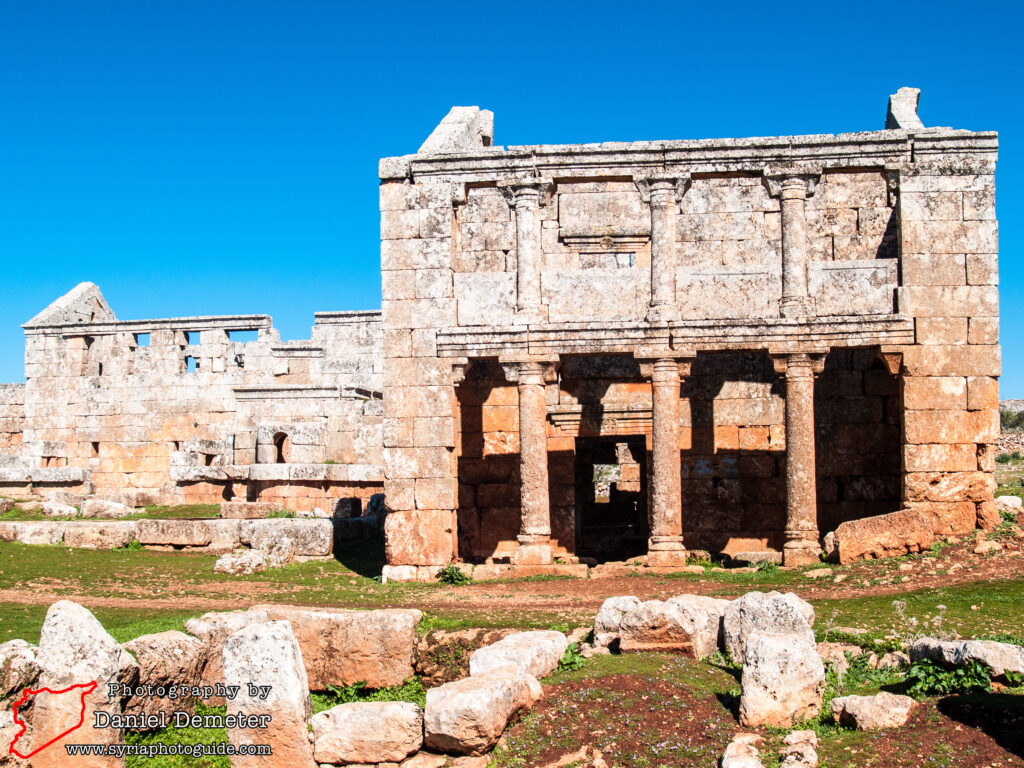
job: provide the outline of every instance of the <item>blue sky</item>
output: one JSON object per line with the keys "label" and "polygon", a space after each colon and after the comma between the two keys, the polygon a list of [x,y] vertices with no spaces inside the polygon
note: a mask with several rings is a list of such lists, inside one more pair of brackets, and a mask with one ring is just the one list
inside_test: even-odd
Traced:
{"label": "blue sky", "polygon": [[5,287],[0,305],[0,381],[23,380],[23,322],[82,279],[97,282],[121,319],[207,314],[268,313],[285,338],[308,337],[314,310],[378,308],[380,297],[376,168],[378,157],[414,152],[451,105],[478,105],[495,111],[495,144],[547,143],[827,133],[883,128],[887,95],[905,84],[922,88],[920,114],[925,124],[1001,132],[996,204],[1001,238],[1003,397],[1024,397],[1024,365],[1015,353],[1022,340],[1021,208],[1024,202],[1021,132],[1019,10],[1011,4],[961,3],[531,3],[350,3],[333,0],[89,0],[4,0],[0,5],[0,251]]}

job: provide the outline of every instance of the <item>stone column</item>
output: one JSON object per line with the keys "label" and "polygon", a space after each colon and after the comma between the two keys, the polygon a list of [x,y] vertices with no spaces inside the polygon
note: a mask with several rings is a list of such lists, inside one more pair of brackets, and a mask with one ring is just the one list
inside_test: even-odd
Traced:
{"label": "stone column", "polygon": [[805,214],[806,198],[811,194],[820,174],[794,173],[766,177],[771,194],[780,198],[781,218],[782,281],[782,297],[780,305],[781,317],[806,317],[814,313],[814,302],[808,291],[808,253],[806,241]]}
{"label": "stone column", "polygon": [[650,204],[651,220],[651,296],[646,319],[657,323],[677,319],[676,294],[677,251],[676,234],[676,219],[678,203],[687,177],[669,176],[658,176],[638,180],[637,184],[642,199]]}
{"label": "stone column", "polygon": [[821,553],[817,520],[814,411],[814,376],[824,368],[824,354],[818,353],[809,354],[798,353],[774,356],[775,370],[785,375],[786,492],[786,520],[783,562],[788,566],[818,562]]}
{"label": "stone column", "polygon": [[540,208],[552,183],[549,179],[532,178],[523,180],[512,180],[500,182],[498,186],[515,215],[516,224],[517,292],[517,314],[526,321],[541,321],[545,319],[541,301],[541,281],[540,274],[542,258]]}
{"label": "stone column", "polygon": [[685,564],[686,555],[682,532],[680,435],[679,420],[680,376],[689,374],[689,361],[681,362],[673,357],[662,357],[641,365],[643,373],[650,376],[652,384],[652,439],[649,505],[650,534],[648,552],[648,566],[673,566]]}
{"label": "stone column", "polygon": [[516,564],[549,564],[553,562],[551,534],[547,440],[547,409],[545,397],[545,380],[555,372],[551,361],[521,361],[514,363],[502,363],[507,378],[518,385],[521,526],[517,538],[520,544],[513,557]]}

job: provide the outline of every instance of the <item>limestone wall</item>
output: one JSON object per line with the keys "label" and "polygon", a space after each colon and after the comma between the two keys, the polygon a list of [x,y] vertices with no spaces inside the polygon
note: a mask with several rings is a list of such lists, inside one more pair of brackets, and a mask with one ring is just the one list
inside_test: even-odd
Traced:
{"label": "limestone wall", "polygon": [[[8,467],[1,479],[12,484],[27,478],[39,492],[93,493],[133,504],[219,501],[236,497],[286,502],[291,509],[304,510],[352,497],[364,499],[380,490],[381,336],[378,312],[318,313],[310,340],[282,342],[267,316],[214,316],[118,322],[95,286],[85,283],[26,324],[26,368],[24,437],[19,452],[20,467]],[[100,308],[99,313],[81,311],[81,306]]]}
{"label": "limestone wall", "polygon": [[19,450],[24,428],[24,404],[25,388],[23,384],[0,384],[0,462],[8,461],[4,457],[16,454]]}
{"label": "limestone wall", "polygon": [[[540,358],[559,361],[559,374],[546,388],[552,534],[571,551],[574,539],[573,442],[586,435],[641,435],[650,440],[650,385],[635,363],[652,352],[696,356],[680,393],[684,533],[691,545],[726,551],[781,546],[785,499],[784,387],[769,357],[793,351],[825,355],[825,367],[815,383],[818,521],[822,534],[843,521],[922,504],[934,513],[936,531],[964,532],[986,515],[992,499],[991,444],[997,435],[998,315],[994,205],[995,134],[895,124],[888,131],[830,136],[558,146],[500,147],[479,139],[487,127],[467,130],[465,143],[380,161],[384,352],[384,443],[389,563],[426,566],[502,555],[518,531],[518,403],[515,385],[504,377],[499,362]],[[790,239],[798,234],[809,304],[803,314],[784,313],[784,242],[780,199],[799,185],[800,216],[789,224]],[[665,277],[652,267],[652,242],[673,231],[669,314],[652,316],[653,287]],[[674,185],[669,224],[654,211],[653,184]],[[611,361],[608,375],[586,367],[598,356]]]}

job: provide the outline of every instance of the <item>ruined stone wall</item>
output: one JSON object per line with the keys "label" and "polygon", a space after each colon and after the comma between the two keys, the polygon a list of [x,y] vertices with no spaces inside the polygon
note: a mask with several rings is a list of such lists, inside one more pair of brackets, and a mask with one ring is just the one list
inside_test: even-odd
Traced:
{"label": "ruined stone wall", "polygon": [[938,532],[961,534],[973,529],[976,522],[990,526],[999,520],[993,503],[995,444],[999,437],[998,380],[1000,369],[998,282],[998,227],[995,214],[994,154],[973,153],[965,157],[944,156],[941,140],[920,141],[918,159],[900,174],[901,244],[900,308],[915,317],[916,344],[904,350],[903,366],[905,500],[910,507],[924,508],[933,514]]}
{"label": "ruined stone wall", "polygon": [[[572,551],[574,440],[589,435],[645,436],[650,450],[650,383],[637,366],[646,357],[696,354],[679,392],[683,526],[688,546],[728,551],[781,546],[785,515],[785,387],[771,359],[788,352],[807,351],[825,360],[814,389],[818,525],[822,534],[844,521],[923,504],[933,513],[936,532],[963,532],[987,514],[992,496],[991,445],[997,431],[998,321],[994,203],[995,136],[905,123],[874,133],[756,139],[565,146],[497,147],[481,141],[492,119],[483,112],[457,115],[467,129],[461,140],[446,138],[442,154],[429,139],[417,155],[381,160],[381,244],[385,351],[384,426],[389,563],[440,566],[456,555],[466,559],[503,558],[519,529],[518,395],[499,363],[528,359],[557,360],[558,376],[546,386],[551,528],[554,540]],[[809,308],[787,315],[783,199],[799,199],[799,216],[789,223],[790,239],[798,236]],[[660,281],[652,244],[667,225],[673,233],[668,315],[651,315]],[[669,225],[655,210],[653,187],[674,185]],[[625,359],[601,374],[593,360]]]}
{"label": "ruined stone wall", "polygon": [[[164,320],[117,322],[95,287],[78,287],[64,304],[96,303],[104,311],[69,324],[67,306],[52,306],[27,324],[24,440],[19,453],[20,471],[42,493],[93,494],[134,504],[220,501],[237,497],[281,502],[293,510],[330,506],[336,498],[366,498],[380,490],[380,375],[381,337],[378,313],[318,313],[310,340],[282,342],[266,316],[181,318]],[[19,467],[10,467],[2,479],[16,483]],[[255,340],[238,340],[244,332]]]}
{"label": "ruined stone wall", "polygon": [[23,384],[0,384],[0,462],[4,461],[4,456],[15,455],[20,449],[24,427],[24,398],[25,388]]}

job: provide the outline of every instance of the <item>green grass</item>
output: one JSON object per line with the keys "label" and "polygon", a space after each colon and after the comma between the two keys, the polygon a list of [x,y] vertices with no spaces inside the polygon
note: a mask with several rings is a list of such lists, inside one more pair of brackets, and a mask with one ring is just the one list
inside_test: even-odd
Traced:
{"label": "green grass", "polygon": [[[194,504],[192,505],[162,506],[152,506],[146,507],[141,511],[122,517],[109,519],[124,520],[153,519],[201,519],[220,518],[219,504]],[[62,521],[86,519],[101,522],[109,518],[83,518],[79,515],[71,516],[48,516],[39,511],[25,511],[16,508],[0,514],[0,522],[27,521]]]}
{"label": "green grass", "polygon": [[[140,618],[140,610],[135,608],[114,608],[96,607],[91,610],[106,630],[119,642],[126,642],[142,635],[171,630],[184,631],[184,623],[188,619],[199,615],[205,611],[189,611],[145,609],[145,618]],[[24,639],[33,644],[38,644],[41,628],[48,606],[11,603],[1,603],[0,608],[0,643],[17,638]]]}
{"label": "green grass", "polygon": [[[226,743],[228,738],[226,729],[222,728],[171,728],[146,733],[126,732],[124,741],[129,744],[148,745],[194,745]],[[230,768],[230,758],[226,756],[193,756],[189,755],[152,757],[136,755],[127,757],[125,763],[126,768]],[[196,706],[196,714],[224,714],[226,707],[207,707],[199,701]]]}

